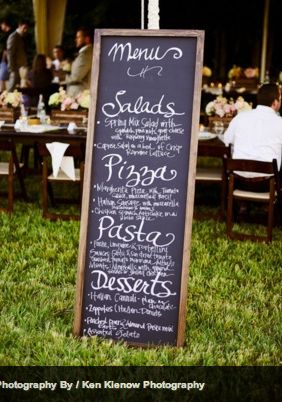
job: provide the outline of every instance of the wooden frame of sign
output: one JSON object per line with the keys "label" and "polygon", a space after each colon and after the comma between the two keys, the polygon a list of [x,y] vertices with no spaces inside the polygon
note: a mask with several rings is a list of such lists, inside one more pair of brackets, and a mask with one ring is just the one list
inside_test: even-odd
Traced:
{"label": "wooden frame of sign", "polygon": [[186,314],[188,273],[193,213],[195,177],[200,106],[204,32],[195,30],[116,30],[106,29],[95,31],[91,92],[91,104],[89,116],[78,264],[75,316],[73,333],[77,336],[95,336],[124,341],[130,345],[147,346],[164,344],[181,346],[184,342]]}

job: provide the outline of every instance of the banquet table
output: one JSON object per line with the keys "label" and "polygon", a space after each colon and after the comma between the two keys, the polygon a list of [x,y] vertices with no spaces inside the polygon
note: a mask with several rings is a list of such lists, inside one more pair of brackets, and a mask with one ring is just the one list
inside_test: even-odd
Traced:
{"label": "banquet table", "polygon": [[33,145],[37,143],[46,143],[55,141],[58,142],[63,142],[73,144],[86,143],[86,139],[87,133],[85,129],[80,129],[76,130],[74,134],[70,134],[66,128],[59,128],[55,130],[48,131],[37,133],[39,132],[27,131],[19,131],[15,130],[13,126],[3,125],[0,130],[0,139],[3,140],[7,139],[13,140],[17,144],[26,144]]}
{"label": "banquet table", "polygon": [[[19,131],[15,130],[13,126],[6,125],[8,126],[2,126],[0,130],[0,140],[13,140],[15,144],[19,144],[36,145],[37,143],[62,142],[68,143],[73,145],[82,144],[86,145],[87,132],[86,129],[77,129],[74,134],[70,134],[66,128],[59,128],[55,130],[38,133],[30,131]],[[198,148],[205,151],[205,155],[208,156],[210,149],[211,151],[215,147],[222,147],[224,150],[225,146],[224,143],[217,137],[205,140],[198,140]]]}
{"label": "banquet table", "polygon": [[[12,141],[16,145],[22,146],[22,150],[26,147],[33,147],[36,155],[37,155],[37,148],[38,144],[44,144],[54,142],[60,142],[67,143],[71,145],[75,145],[81,147],[85,150],[86,140],[87,134],[86,129],[79,129],[75,130],[74,134],[70,134],[66,128],[60,128],[53,130],[38,133],[33,131],[19,131],[15,130],[14,126],[8,124],[1,127],[0,132],[0,142]],[[34,158],[34,167],[30,169],[28,166],[28,152],[26,158],[26,155],[22,153],[23,157],[23,161],[25,166],[25,173],[32,174],[32,175],[40,173],[41,171],[38,167],[38,161],[36,162],[36,158]],[[30,195],[27,196],[26,199],[31,199]]]}
{"label": "banquet table", "polygon": [[[37,144],[44,144],[52,142],[62,142],[74,145],[83,145],[85,150],[86,144],[87,133],[86,129],[77,129],[74,134],[70,134],[66,128],[59,128],[55,130],[47,131],[39,133],[31,131],[18,131],[11,125],[3,125],[0,130],[0,141],[7,140],[12,140],[17,145],[24,145],[33,146],[36,148]],[[222,147],[223,151],[225,147],[224,143],[217,137],[205,140],[199,140],[198,145],[199,153],[208,157],[209,155],[214,153],[213,148]],[[30,169],[26,168],[26,173],[40,173],[36,168]]]}
{"label": "banquet table", "polygon": [[[72,134],[69,133],[66,127],[59,128],[47,130],[43,132],[34,132],[34,126],[27,127],[27,131],[17,131],[11,123],[0,127],[0,141],[12,141],[16,146],[21,145],[20,161],[24,163],[25,169],[25,173],[38,174],[40,171],[40,159],[38,153],[38,144],[45,144],[53,142],[60,142],[67,143],[71,145],[77,145],[81,147],[85,150],[86,146],[86,142],[87,132],[85,128],[79,128]],[[33,157],[34,161],[34,166],[29,168],[29,150],[34,149]]]}
{"label": "banquet table", "polygon": [[209,139],[203,140],[205,139],[199,139],[198,144],[198,149],[201,149],[202,152],[205,148],[205,156],[209,156],[209,150],[211,150],[216,147],[222,147],[223,150],[225,147],[225,145],[223,141],[217,136],[216,137]]}

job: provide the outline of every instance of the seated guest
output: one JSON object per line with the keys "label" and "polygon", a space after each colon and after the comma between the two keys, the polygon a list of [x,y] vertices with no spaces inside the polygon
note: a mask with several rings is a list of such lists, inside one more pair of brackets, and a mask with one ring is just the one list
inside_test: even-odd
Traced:
{"label": "seated guest", "polygon": [[44,99],[45,105],[48,105],[48,100],[51,93],[52,89],[51,83],[53,78],[52,73],[47,67],[46,56],[42,54],[38,54],[34,57],[33,62],[32,69],[29,74],[28,81],[28,86],[30,90],[25,92],[29,95],[29,106],[36,107],[39,99],[39,95],[42,94]]}
{"label": "seated guest", "polygon": [[73,97],[79,94],[84,90],[90,88],[91,69],[92,63],[92,58],[93,50],[91,33],[85,28],[81,28],[77,31],[75,40],[77,49],[79,49],[78,55],[74,60],[71,67],[71,73],[66,78],[67,90],[67,94]]}
{"label": "seated guest", "polygon": [[[258,91],[256,108],[248,111],[241,112],[236,116],[232,120],[224,135],[224,141],[225,145],[233,144],[233,153],[232,157],[235,159],[243,159],[272,162],[273,158],[277,160],[278,169],[280,170],[282,153],[282,119],[278,113],[281,106],[281,94],[279,85],[270,83],[261,86]],[[250,177],[257,174],[245,173],[243,175]]]}

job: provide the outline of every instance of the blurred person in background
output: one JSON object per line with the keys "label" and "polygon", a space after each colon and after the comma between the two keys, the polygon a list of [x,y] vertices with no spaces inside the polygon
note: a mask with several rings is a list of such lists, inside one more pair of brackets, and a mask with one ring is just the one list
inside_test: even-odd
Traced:
{"label": "blurred person in background", "polygon": [[6,89],[6,81],[8,81],[9,75],[8,71],[7,50],[7,40],[12,31],[12,23],[10,22],[8,18],[4,19],[0,22],[1,33],[0,40],[0,92],[1,92]]}
{"label": "blurred person in background", "polygon": [[71,69],[71,63],[69,59],[65,58],[65,52],[62,46],[60,45],[56,45],[53,49],[52,53],[53,55],[53,59],[47,59],[47,66],[51,69],[53,76],[53,82],[55,83],[59,83],[65,81],[67,72],[68,73],[70,73]]}
{"label": "blurred person in background", "polygon": [[25,44],[24,37],[27,32],[30,24],[26,21],[20,21],[16,30],[10,34],[7,40],[7,47],[8,65],[9,79],[7,87],[7,91],[12,91],[19,86],[21,82],[20,71],[20,67],[27,68],[28,66],[28,62],[26,49]]}
{"label": "blurred person in background", "polygon": [[76,47],[78,50],[77,56],[72,63],[71,70],[70,74],[66,76],[67,94],[70,96],[74,97],[81,93],[84,89],[90,89],[91,70],[92,62],[93,49],[92,40],[92,36],[91,31],[85,28],[81,28],[77,30],[75,39]]}
{"label": "blurred person in background", "polygon": [[47,68],[47,63],[45,54],[38,54],[34,57],[31,71],[28,74],[27,87],[28,87],[26,91],[23,91],[24,94],[29,95],[25,102],[26,106],[30,106],[35,107],[38,103],[40,93],[43,95],[43,99],[46,106],[48,105],[48,100],[50,95],[53,90],[52,86],[52,82],[53,76],[51,70]]}

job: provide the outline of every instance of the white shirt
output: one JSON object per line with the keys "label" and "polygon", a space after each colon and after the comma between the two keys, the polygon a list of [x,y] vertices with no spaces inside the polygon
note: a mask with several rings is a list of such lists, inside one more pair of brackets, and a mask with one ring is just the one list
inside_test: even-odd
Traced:
{"label": "white shirt", "polygon": [[60,70],[60,66],[61,64],[60,60],[56,59],[55,58],[52,62],[52,66],[53,65],[55,70]]}
{"label": "white shirt", "polygon": [[[249,111],[242,111],[231,121],[229,126],[224,135],[224,145],[233,144],[233,159],[250,159],[270,162],[274,159],[277,159],[278,170],[280,170],[282,153],[282,119],[271,107],[259,105],[254,109]],[[251,175],[255,177],[259,175]]]}

